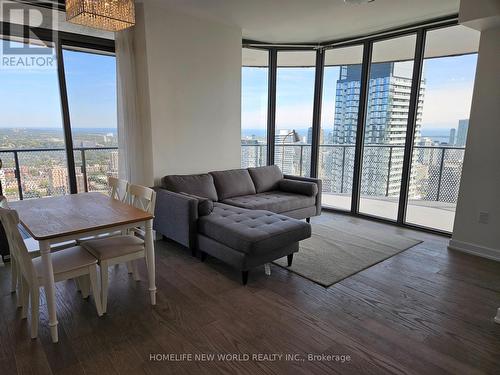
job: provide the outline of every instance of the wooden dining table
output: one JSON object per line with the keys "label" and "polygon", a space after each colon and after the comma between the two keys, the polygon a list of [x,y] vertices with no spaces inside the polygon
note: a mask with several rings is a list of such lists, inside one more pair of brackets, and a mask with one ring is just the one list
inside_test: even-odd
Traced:
{"label": "wooden dining table", "polygon": [[152,224],[153,218],[151,214],[97,192],[89,192],[62,196],[10,202],[9,206],[17,211],[22,225],[26,230],[39,244],[49,319],[49,324],[53,342],[58,342],[58,336],[54,278],[51,256],[51,245],[117,231],[124,231],[142,225],[145,229],[145,246],[151,304],[156,305],[155,267],[154,246]]}

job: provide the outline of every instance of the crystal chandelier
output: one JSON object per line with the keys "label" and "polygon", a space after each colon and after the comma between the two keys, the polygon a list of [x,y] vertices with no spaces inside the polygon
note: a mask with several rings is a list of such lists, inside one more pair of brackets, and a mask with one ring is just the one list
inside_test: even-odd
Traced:
{"label": "crystal chandelier", "polygon": [[134,0],[66,0],[66,20],[69,22],[94,28],[109,31],[117,31],[125,29],[135,24],[135,11]]}

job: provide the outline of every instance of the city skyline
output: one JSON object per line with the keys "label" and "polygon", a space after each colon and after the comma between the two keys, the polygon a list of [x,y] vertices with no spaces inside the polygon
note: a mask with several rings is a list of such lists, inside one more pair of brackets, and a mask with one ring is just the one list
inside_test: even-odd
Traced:
{"label": "city skyline", "polygon": [[[471,99],[477,54],[425,59],[423,77],[426,83],[426,104],[423,109],[422,128],[433,129],[444,129],[443,135],[457,124],[459,119],[464,119],[469,117]],[[295,130],[308,128],[312,122],[311,79],[314,74],[314,68],[287,68],[289,75],[293,75],[293,87],[303,87],[303,90],[278,90],[276,96],[280,96],[281,108],[277,107],[277,117],[283,118],[283,113],[287,113],[288,127]],[[264,129],[267,125],[267,68],[243,68],[242,81],[243,92],[242,103],[242,129]],[[324,84],[322,115],[322,127],[333,127],[335,107],[324,103],[335,103],[335,85]],[[325,83],[329,74],[338,77],[339,67],[325,67]],[[288,77],[284,75],[283,82]]]}

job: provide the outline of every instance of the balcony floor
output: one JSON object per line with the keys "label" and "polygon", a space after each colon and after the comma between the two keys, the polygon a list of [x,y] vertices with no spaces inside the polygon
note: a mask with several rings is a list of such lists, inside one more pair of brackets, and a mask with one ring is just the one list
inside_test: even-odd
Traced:
{"label": "balcony floor", "polygon": [[[409,200],[406,220],[408,223],[448,232],[452,232],[453,228],[455,213],[455,204],[443,202],[413,200]],[[398,200],[394,198],[388,198],[360,197],[360,212],[379,217],[395,220],[397,216],[398,204]],[[323,193],[322,198],[323,206],[328,207],[345,210],[350,210],[351,202],[351,196],[343,194]]]}

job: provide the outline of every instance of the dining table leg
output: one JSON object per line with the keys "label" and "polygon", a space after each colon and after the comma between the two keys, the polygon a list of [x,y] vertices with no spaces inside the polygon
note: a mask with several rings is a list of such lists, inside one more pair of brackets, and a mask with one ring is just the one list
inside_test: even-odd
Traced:
{"label": "dining table leg", "polygon": [[46,297],[48,310],[49,320],[49,324],[52,340],[54,343],[58,343],[58,323],[56,313],[55,288],[54,276],[50,248],[50,243],[47,241],[40,241],[39,243],[40,249],[42,266],[43,270],[43,278]]}
{"label": "dining table leg", "polygon": [[145,240],[146,260],[148,273],[149,287],[151,303],[152,305],[156,305],[156,296],[155,273],[155,259],[154,248],[153,235],[152,220],[147,220],[145,224]]}

